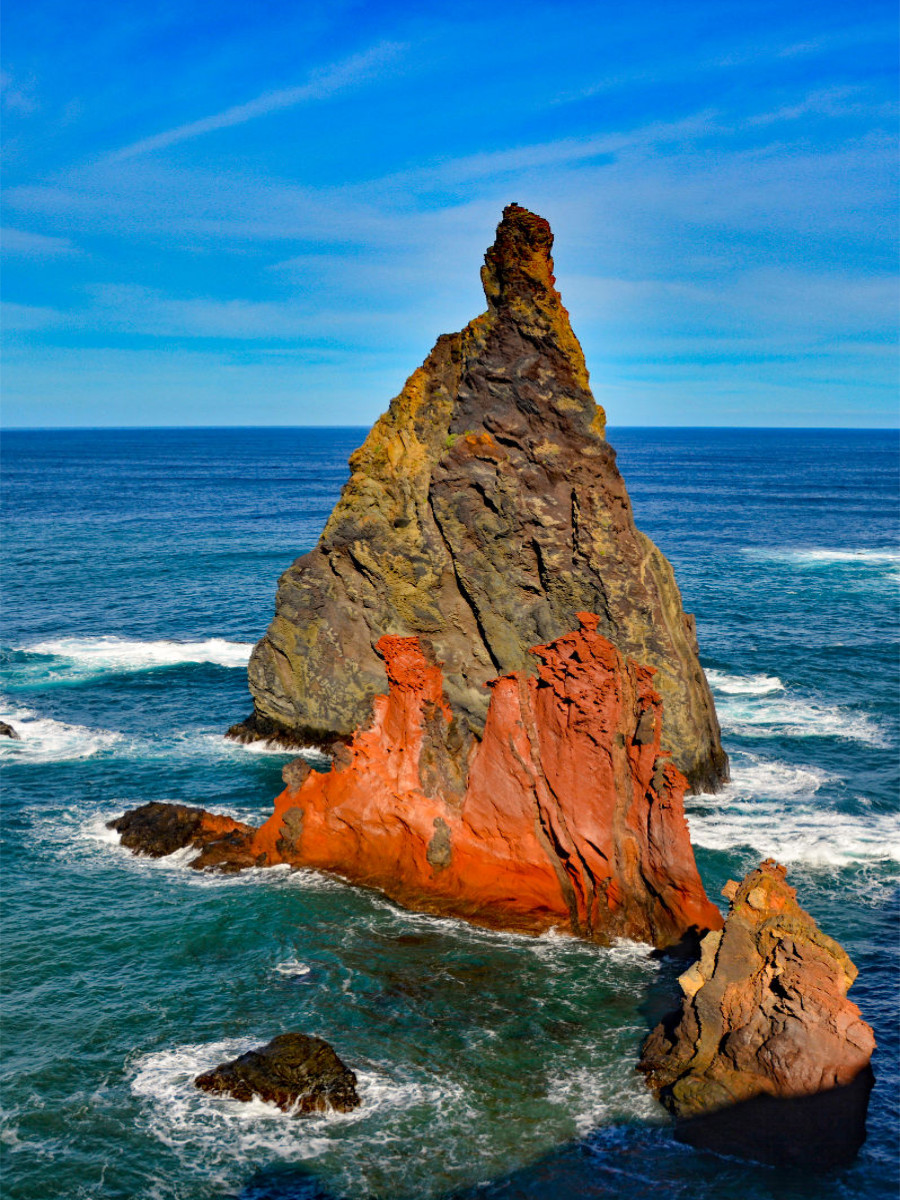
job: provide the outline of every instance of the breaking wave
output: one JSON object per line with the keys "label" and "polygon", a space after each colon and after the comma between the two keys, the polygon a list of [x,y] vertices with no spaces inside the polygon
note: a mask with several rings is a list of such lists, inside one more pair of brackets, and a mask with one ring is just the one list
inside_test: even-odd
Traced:
{"label": "breaking wave", "polygon": [[716,698],[716,708],[721,728],[725,732],[753,738],[787,737],[800,738],[829,737],[853,740],[880,747],[888,744],[883,730],[865,713],[806,699],[790,692],[778,677],[763,674],[733,675],[709,669],[706,674]]}
{"label": "breaking wave", "polygon": [[85,759],[101,754],[114,754],[128,741],[121,733],[66,723],[43,717],[26,708],[4,709],[1,719],[12,726],[19,735],[18,740],[0,736],[0,758],[8,762],[46,763]]}
{"label": "breaking wave", "polygon": [[887,862],[900,863],[900,825],[894,815],[866,809],[862,800],[841,809],[817,794],[822,786],[836,781],[836,777],[819,768],[794,766],[746,754],[733,764],[732,780],[718,794],[688,797],[688,820],[693,844],[714,850],[729,851],[750,846],[758,855],[776,857],[780,862],[839,867],[857,863]]}
{"label": "breaking wave", "polygon": [[141,641],[105,636],[101,637],[51,639],[18,648],[13,654],[24,657],[24,661],[15,662],[17,673],[24,674],[30,682],[73,682],[105,675],[125,674],[189,664],[211,664],[229,668],[246,668],[253,644],[228,641],[219,637],[192,642],[181,642],[165,640]]}

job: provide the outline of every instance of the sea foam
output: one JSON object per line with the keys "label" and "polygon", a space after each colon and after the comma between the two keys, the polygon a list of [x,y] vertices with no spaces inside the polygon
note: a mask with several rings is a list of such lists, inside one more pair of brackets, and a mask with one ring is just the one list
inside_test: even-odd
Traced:
{"label": "sea foam", "polygon": [[0,754],[5,762],[46,763],[85,759],[101,754],[113,754],[127,741],[121,733],[70,724],[43,717],[26,708],[4,708],[0,713],[0,719],[13,727],[19,735],[19,740],[0,736]]}
{"label": "sea foam", "polygon": [[835,867],[879,861],[900,862],[900,826],[894,815],[870,810],[848,811],[817,795],[822,786],[836,781],[834,776],[819,768],[795,766],[746,754],[732,763],[732,780],[718,794],[687,797],[688,820],[693,844],[722,852],[750,846],[758,855],[774,857],[783,862]]}
{"label": "sea foam", "polygon": [[748,548],[743,549],[742,553],[747,557],[759,561],[767,561],[780,562],[801,567],[817,568],[838,565],[872,566],[881,567],[900,564],[900,551],[889,549],[872,549],[866,548],[844,549],[809,548],[783,549]]}
{"label": "sea foam", "polygon": [[883,747],[888,744],[883,730],[865,713],[808,699],[788,689],[778,677],[764,674],[735,675],[712,669],[705,672],[716,699],[716,710],[722,730],[729,733],[756,738],[790,737],[797,738],[832,737],[862,742],[874,746]]}
{"label": "sea foam", "polygon": [[99,637],[53,639],[21,647],[25,653],[55,658],[62,663],[48,665],[48,672],[52,678],[59,678],[61,669],[77,679],[104,674],[123,674],[179,665],[207,663],[232,668],[247,667],[253,644],[228,641],[222,638],[210,638],[202,641],[182,642],[164,640],[144,641],[105,636]]}

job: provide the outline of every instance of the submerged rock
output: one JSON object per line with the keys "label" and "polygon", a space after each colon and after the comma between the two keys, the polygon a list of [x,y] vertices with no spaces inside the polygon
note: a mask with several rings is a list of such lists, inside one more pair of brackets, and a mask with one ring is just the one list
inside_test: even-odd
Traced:
{"label": "submerged rock", "polygon": [[21,735],[16,731],[14,727],[4,722],[0,721],[0,736],[6,737],[15,740],[21,740]]}
{"label": "submerged rock", "polygon": [[258,1098],[276,1105],[284,1111],[299,1115],[330,1111],[349,1112],[360,1105],[355,1074],[349,1070],[326,1041],[297,1032],[290,1032],[277,1036],[264,1046],[250,1051],[199,1076],[194,1081],[196,1087],[213,1094],[225,1094],[242,1101]]}
{"label": "submerged rock", "polygon": [[254,832],[253,828],[225,816],[216,815],[195,807],[161,802],[151,802],[134,809],[107,823],[107,827],[119,833],[122,844],[137,854],[152,857],[163,857],[191,846],[202,852],[190,864],[198,870],[211,865],[233,870],[256,865],[249,852],[249,841]]}
{"label": "submerged rock", "polygon": [[250,659],[249,677],[255,713],[228,733],[240,739],[277,738],[287,745],[327,745],[369,725],[374,697],[386,691],[385,666],[377,649],[382,636],[418,636],[443,668],[445,700],[465,737],[484,735],[489,699],[485,685],[500,675],[535,676],[531,646],[559,638],[575,628],[577,611],[596,612],[599,630],[622,654],[658,669],[655,684],[666,706],[666,746],[694,789],[715,790],[728,774],[710,690],[699,662],[693,618],[684,613],[671,566],[655,545],[635,528],[629,499],[604,432],[605,416],[592,397],[584,357],[554,284],[551,227],[540,217],[513,203],[507,207],[481,274],[489,309],[457,334],[443,336],[350,460],[351,475],[315,549],[295,562],[280,579],[274,620]]}
{"label": "submerged rock", "polygon": [[540,932],[551,927],[603,941],[622,935],[664,946],[721,925],[721,916],[707,898],[696,869],[683,810],[684,779],[662,747],[662,708],[651,670],[627,660],[598,631],[600,617],[581,612],[580,629],[533,650],[539,663],[537,677],[520,672],[494,680],[482,739],[474,739],[446,701],[440,667],[429,662],[418,639],[387,636],[378,642],[390,685],[388,694],[375,699],[373,721],[340,750],[331,773],[319,774],[302,765],[285,769],[286,789],[276,801],[275,813],[254,836],[251,849],[269,861],[330,870],[353,882],[375,887],[410,907],[460,916],[488,925]]}
{"label": "submerged rock", "polygon": [[869,1060],[875,1047],[874,1035],[846,994],[858,973],[847,955],[797,904],[795,891],[786,882],[784,869],[768,859],[739,885],[731,881],[722,892],[732,901],[724,930],[712,932],[703,940],[701,958],[680,979],[684,997],[682,1009],[655,1029],[644,1046],[640,1065],[649,1085],[679,1121],[676,1136],[696,1146],[771,1163],[826,1167],[851,1162],[865,1139],[865,1118],[873,1077]]}

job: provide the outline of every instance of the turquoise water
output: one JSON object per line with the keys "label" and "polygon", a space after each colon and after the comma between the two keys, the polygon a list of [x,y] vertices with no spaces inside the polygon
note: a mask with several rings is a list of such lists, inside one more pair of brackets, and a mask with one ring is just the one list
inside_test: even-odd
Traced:
{"label": "turquoise water", "polygon": [[[221,731],[248,712],[245,659],[270,618],[277,575],[318,537],[364,430],[9,432],[3,446],[5,602],[3,712],[22,732],[22,742],[3,743],[4,934],[3,1195],[11,1200],[65,1197],[420,1200],[432,1197],[894,1197],[897,1193],[897,881],[898,619],[897,434],[881,432],[611,430],[640,525],[673,560],[716,696],[735,779],[720,796],[690,798],[688,819],[709,894],[771,853],[785,863],[803,904],[847,949],[861,971],[852,994],[879,1039],[868,1142],[854,1167],[821,1180],[727,1160],[681,1148],[633,1069],[644,1032],[666,1006],[674,972],[631,943],[604,950],[561,938],[521,939],[404,912],[376,895],[307,873],[250,872],[238,877],[198,876],[179,858],[139,861],[117,846],[104,821],[153,798],[193,803],[258,821],[269,811],[287,755],[225,743]],[[326,1037],[360,1076],[363,1105],[356,1113],[304,1121],[198,1093],[190,1082],[201,1069],[291,1027]]]}

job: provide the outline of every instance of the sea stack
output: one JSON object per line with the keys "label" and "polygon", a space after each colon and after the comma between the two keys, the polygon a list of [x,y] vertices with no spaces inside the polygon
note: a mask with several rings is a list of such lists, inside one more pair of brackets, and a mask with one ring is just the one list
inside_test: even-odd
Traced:
{"label": "sea stack", "polygon": [[[380,890],[409,907],[535,933],[554,929],[604,942],[621,935],[666,947],[721,927],[721,915],[706,895],[695,864],[682,803],[687,786],[715,788],[728,773],[713,704],[698,658],[693,620],[683,612],[671,566],[634,525],[627,494],[604,434],[604,416],[591,395],[582,353],[554,285],[548,222],[516,205],[508,206],[482,272],[489,309],[459,334],[443,337],[351,459],[352,474],[315,550],[297,561],[280,580],[275,619],[250,660],[254,713],[232,736],[324,745],[333,755],[332,771],[319,775],[300,759],[284,770],[285,789],[263,827],[217,829],[215,816],[150,815],[201,851],[195,865],[230,869],[279,863],[318,868]],[[143,817],[135,823],[143,846],[155,845]]]}
{"label": "sea stack", "polygon": [[387,691],[388,676],[378,645],[383,637],[417,637],[431,661],[442,664],[444,696],[463,738],[483,738],[490,699],[489,681],[512,674],[535,677],[538,669],[531,647],[552,642],[578,628],[578,611],[597,614],[597,629],[623,656],[656,669],[654,684],[665,707],[664,745],[693,790],[715,790],[728,776],[714,706],[699,660],[693,618],[684,612],[671,566],[654,544],[636,529],[628,496],[605,435],[605,414],[592,397],[584,357],[554,284],[551,229],[544,219],[513,203],[506,208],[481,272],[488,308],[459,334],[443,335],[350,460],[351,475],[315,549],[296,561],[279,581],[274,620],[252,655],[248,673],[254,713],[229,733],[242,740],[274,737],[289,745],[344,743],[371,721],[373,698]]}
{"label": "sea stack", "polygon": [[678,1120],[677,1137],[698,1147],[770,1163],[827,1168],[851,1162],[865,1139],[865,1119],[873,1077],[870,1060],[875,1044],[873,1033],[846,994],[858,973],[846,953],[798,906],[795,890],[787,884],[785,869],[769,859],[738,884],[730,881],[722,891],[732,904],[723,930],[709,933],[702,943],[700,960],[681,976],[683,1007],[653,1030],[644,1047],[640,1066],[650,1086]]}

